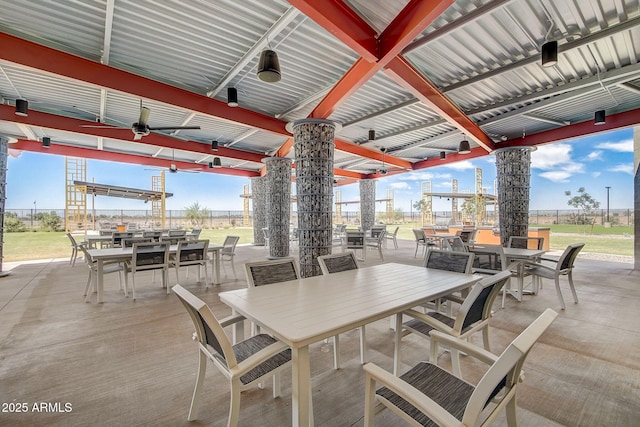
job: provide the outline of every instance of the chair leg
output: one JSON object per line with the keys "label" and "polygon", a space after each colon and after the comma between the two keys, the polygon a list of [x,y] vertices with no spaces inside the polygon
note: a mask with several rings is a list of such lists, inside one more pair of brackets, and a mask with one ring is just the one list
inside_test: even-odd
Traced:
{"label": "chair leg", "polygon": [[569,285],[573,295],[574,301],[574,303],[578,304],[578,298],[573,281],[572,276],[572,271],[569,271],[568,276]]}
{"label": "chair leg", "polygon": [[505,407],[507,422],[508,427],[518,427],[517,419],[517,415],[516,411],[517,407],[516,396],[514,395],[507,403]]}
{"label": "chair leg", "polygon": [[560,286],[559,280],[559,276],[556,276],[555,279],[555,284],[558,297],[561,305],[561,309],[563,310],[567,309],[566,308],[561,291]]}
{"label": "chair leg", "polygon": [[340,363],[339,342],[339,335],[335,335],[333,338],[334,350],[334,369],[338,370],[339,368],[340,370]]}
{"label": "chair leg", "polygon": [[460,363],[459,355],[459,351],[455,349],[451,348],[450,347],[450,351],[452,366],[452,370],[454,374],[455,375],[459,378],[462,378]]}
{"label": "chair leg", "polygon": [[[90,270],[87,282],[85,287],[83,296],[87,297],[90,286],[92,282],[93,276],[92,270],[91,272]],[[87,299],[88,298],[85,298],[85,302]]]}
{"label": "chair leg", "polygon": [[235,267],[234,256],[232,255],[230,259],[231,261],[232,270],[234,275],[234,279],[238,280],[237,279],[237,276]]}
{"label": "chair leg", "polygon": [[483,329],[482,332],[483,339],[483,343],[485,350],[490,351],[490,343],[489,328],[487,324]]}
{"label": "chair leg", "polygon": [[199,362],[197,374],[196,382],[187,420],[192,421],[196,419],[198,409],[200,401],[200,396],[203,382],[205,377],[207,360],[205,354],[199,351]]}
{"label": "chair leg", "polygon": [[280,373],[277,373],[273,375],[273,399],[278,398],[281,394],[281,388]]}
{"label": "chair leg", "polygon": [[168,267],[167,269],[163,269],[163,275],[162,279],[163,283],[163,287],[166,288],[167,295],[170,295],[171,291],[170,287],[168,285],[168,278],[169,274],[168,271]]}
{"label": "chair leg", "polygon": [[132,281],[131,279],[132,287],[132,299],[134,302],[136,298],[135,289],[135,273],[136,272],[132,273]]}
{"label": "chair leg", "polygon": [[200,269],[204,268],[204,275],[205,287],[209,287],[208,271],[206,263],[206,260],[205,260],[202,265],[198,267],[200,272]]}
{"label": "chair leg", "polygon": [[419,246],[417,242],[416,244],[416,248],[414,254],[414,258],[418,257],[417,256],[418,246]]}
{"label": "chair leg", "polygon": [[239,415],[241,394],[240,389],[240,380],[236,379],[231,382],[231,387],[230,406],[228,424],[229,427],[236,426],[238,425],[238,421]]}
{"label": "chair leg", "polygon": [[364,421],[364,427],[371,427],[374,425],[375,413],[376,400],[375,387],[375,380],[367,374],[365,385],[365,398]]}

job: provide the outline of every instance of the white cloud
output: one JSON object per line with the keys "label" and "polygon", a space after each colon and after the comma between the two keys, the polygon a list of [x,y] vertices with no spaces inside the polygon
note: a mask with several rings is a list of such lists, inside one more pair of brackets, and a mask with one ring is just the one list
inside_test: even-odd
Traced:
{"label": "white cloud", "polygon": [[390,182],[389,187],[400,190],[409,189],[410,187],[410,185],[406,182],[402,181],[404,182],[399,182],[391,183]]}
{"label": "white cloud", "polygon": [[540,174],[540,176],[554,182],[569,182],[569,178],[572,174],[568,172],[564,171],[551,171],[547,172],[544,172]]}
{"label": "white cloud", "polygon": [[475,168],[474,164],[470,161],[469,160],[465,160],[465,161],[456,162],[443,165],[442,167],[444,167],[456,170],[466,170],[473,169]]}
{"label": "white cloud", "polygon": [[612,166],[614,167],[608,169],[609,171],[614,172],[619,172],[626,173],[633,176],[634,172],[632,164],[619,164],[619,165]]}
{"label": "white cloud", "polygon": [[594,172],[590,175],[592,175],[592,177],[596,178],[600,177],[601,173],[602,172]]}
{"label": "white cloud", "polygon": [[630,139],[617,142],[603,142],[596,145],[596,148],[600,148],[602,149],[620,152],[633,152],[633,139]]}
{"label": "white cloud", "polygon": [[592,152],[591,152],[586,156],[586,160],[592,161],[597,160],[601,160],[603,152],[601,150],[597,150]]}
{"label": "white cloud", "polygon": [[570,144],[560,143],[555,144],[550,144],[542,146],[532,153],[532,168],[547,170],[553,169],[561,165],[572,163],[571,155],[572,147]]}
{"label": "white cloud", "polygon": [[425,181],[437,179],[450,179],[452,174],[446,173],[420,172],[410,172],[410,173],[399,175],[398,179],[410,181]]}

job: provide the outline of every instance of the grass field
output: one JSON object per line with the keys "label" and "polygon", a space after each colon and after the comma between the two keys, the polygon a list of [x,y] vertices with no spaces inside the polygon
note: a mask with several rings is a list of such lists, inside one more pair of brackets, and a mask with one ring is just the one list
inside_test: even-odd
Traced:
{"label": "grass field", "polygon": [[[579,242],[586,243],[584,252],[602,253],[618,255],[633,256],[633,226],[615,226],[607,229],[602,226],[595,226],[592,234],[578,233],[575,226],[569,225],[552,225],[547,227],[551,228],[552,235],[550,245],[552,250],[563,250],[569,244]],[[71,253],[70,243],[64,232],[27,232],[23,233],[4,233],[3,262],[9,262],[42,259],[68,257]],[[253,242],[253,228],[235,228],[231,229],[204,229],[200,236],[221,245],[226,235],[236,235],[240,237],[239,245]],[[398,234],[398,239],[414,241],[414,237],[411,230],[417,224],[401,224]],[[388,226],[388,230],[393,230],[396,226]]]}

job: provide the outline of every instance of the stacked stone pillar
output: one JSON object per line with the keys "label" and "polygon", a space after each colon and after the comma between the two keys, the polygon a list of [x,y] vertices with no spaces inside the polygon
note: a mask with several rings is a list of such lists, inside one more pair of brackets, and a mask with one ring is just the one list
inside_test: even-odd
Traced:
{"label": "stacked stone pillar", "polygon": [[360,199],[361,227],[363,231],[370,230],[375,223],[375,210],[376,188],[376,181],[371,179],[359,181]]}
{"label": "stacked stone pillar", "polygon": [[530,186],[531,147],[510,147],[495,151],[497,173],[500,233],[502,246],[506,246],[510,236],[528,236],[528,230]]}
{"label": "stacked stone pillar", "polygon": [[265,242],[264,235],[262,228],[268,228],[267,221],[267,202],[266,181],[266,177],[255,177],[250,179],[251,183],[252,203],[253,217],[254,245],[264,246]]}
{"label": "stacked stone pillar", "polygon": [[300,274],[303,278],[322,274],[317,261],[318,256],[329,254],[331,249],[333,200],[333,181],[334,137],[336,125],[331,121],[320,119],[303,119],[293,123],[292,127],[294,138],[297,202],[298,218]]}
{"label": "stacked stone pillar", "polygon": [[267,194],[267,224],[269,240],[269,258],[273,259],[285,257],[289,256],[290,216],[291,190],[291,167],[292,163],[291,159],[278,157],[273,157],[265,159],[267,173],[265,189]]}

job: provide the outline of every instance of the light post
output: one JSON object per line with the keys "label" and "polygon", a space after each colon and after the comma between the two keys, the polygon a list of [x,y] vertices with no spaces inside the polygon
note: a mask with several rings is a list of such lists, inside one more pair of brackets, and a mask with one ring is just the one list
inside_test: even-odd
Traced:
{"label": "light post", "polygon": [[606,186],[606,206],[607,204],[606,212],[607,210],[606,216],[607,220],[605,221],[608,223],[610,222],[609,211],[609,200],[610,186]]}

